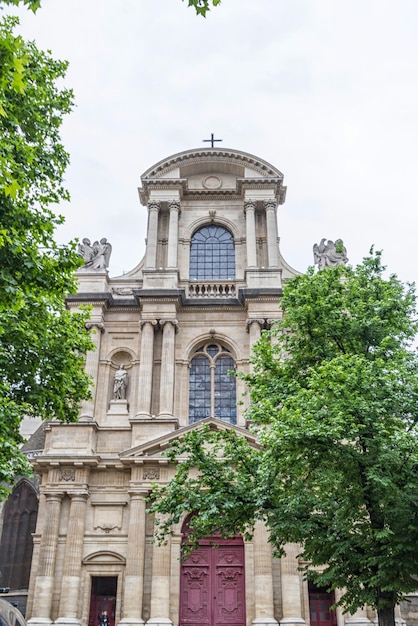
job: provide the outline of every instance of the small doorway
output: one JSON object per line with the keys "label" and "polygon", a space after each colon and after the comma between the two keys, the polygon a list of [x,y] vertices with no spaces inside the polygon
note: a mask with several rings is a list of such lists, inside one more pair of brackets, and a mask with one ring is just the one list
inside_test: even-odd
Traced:
{"label": "small doorway", "polygon": [[335,602],[334,592],[329,592],[325,589],[317,586],[310,582],[308,584],[309,596],[310,618],[310,622],[311,626],[337,626],[336,612],[330,608]]}
{"label": "small doorway", "polygon": [[92,577],[89,619],[89,626],[115,626],[116,595],[117,589],[117,576],[112,577]]}

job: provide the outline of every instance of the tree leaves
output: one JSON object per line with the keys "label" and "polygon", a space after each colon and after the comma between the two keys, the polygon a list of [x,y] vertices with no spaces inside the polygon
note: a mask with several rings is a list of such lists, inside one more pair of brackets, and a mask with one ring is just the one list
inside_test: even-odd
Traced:
{"label": "tree leaves", "polygon": [[27,463],[19,452],[19,423],[25,416],[32,415],[69,421],[77,420],[79,402],[89,396],[90,381],[84,370],[84,354],[93,347],[85,325],[88,315],[86,310],[72,315],[65,307],[65,296],[76,289],[75,271],[81,264],[73,243],[59,247],[53,239],[55,227],[64,220],[51,211],[50,205],[69,196],[63,184],[63,175],[69,158],[60,141],[59,132],[63,116],[72,109],[72,91],[58,87],[58,82],[64,77],[67,64],[53,59],[50,54],[38,50],[33,42],[28,43],[12,33],[18,22],[16,18],[3,18],[0,23],[0,119],[2,138],[0,149],[0,316],[0,420],[4,421],[3,438],[0,442],[0,481],[11,480],[15,471],[27,469]]}
{"label": "tree leaves", "polygon": [[340,266],[296,277],[285,287],[282,302],[285,314],[272,331],[263,333],[253,352],[253,373],[241,376],[250,388],[251,402],[247,414],[253,433],[257,434],[260,448],[251,447],[245,439],[234,434],[235,456],[222,434],[213,441],[211,432],[186,435],[182,444],[169,454],[174,465],[178,453],[181,459],[175,479],[153,493],[152,511],[168,514],[159,537],[169,530],[171,522],[179,521],[184,510],[197,512],[193,520],[193,541],[219,526],[227,533],[249,532],[255,519],[265,519],[274,551],[280,556],[287,542],[300,543],[306,565],[304,573],[322,587],[345,589],[339,604],[352,613],[365,603],[392,616],[394,603],[416,587],[418,528],[418,358],[410,346],[417,332],[416,300],[413,285],[404,285],[393,275],[386,278],[380,254],[372,251],[357,268]]}

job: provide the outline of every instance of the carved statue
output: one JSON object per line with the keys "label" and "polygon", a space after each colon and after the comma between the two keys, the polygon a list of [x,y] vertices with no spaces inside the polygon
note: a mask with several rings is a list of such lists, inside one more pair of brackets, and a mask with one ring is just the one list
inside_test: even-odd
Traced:
{"label": "carved statue", "polygon": [[87,269],[102,270],[108,268],[112,248],[111,244],[107,241],[107,238],[103,238],[99,241],[95,241],[91,246],[91,241],[87,238],[83,238],[81,245],[79,242],[77,251],[84,261],[84,268]]}
{"label": "carved statue", "polygon": [[126,400],[126,391],[128,379],[128,374],[125,369],[123,364],[121,364],[118,370],[115,372],[113,390],[113,399],[118,400]]}
{"label": "carved statue", "polygon": [[333,240],[329,240],[325,243],[326,239],[324,237],[319,244],[314,244],[313,248],[314,264],[317,264],[319,269],[322,269],[326,267],[331,267],[347,263],[348,261],[347,252],[341,239],[337,239],[334,244]]}

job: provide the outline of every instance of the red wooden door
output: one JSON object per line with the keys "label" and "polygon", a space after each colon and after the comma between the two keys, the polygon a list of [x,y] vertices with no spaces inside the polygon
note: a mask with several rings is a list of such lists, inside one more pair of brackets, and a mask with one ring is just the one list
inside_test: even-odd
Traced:
{"label": "red wooden door", "polygon": [[182,563],[180,587],[180,626],[245,626],[245,587],[244,564],[244,548],[242,538],[229,540],[216,539],[217,547],[212,546],[207,542],[202,542],[198,550],[194,551],[187,560]]}
{"label": "red wooden door", "polygon": [[336,626],[336,615],[335,611],[331,611],[330,608],[334,602],[333,594],[325,592],[321,593],[309,592],[310,618],[310,622],[311,626]]}

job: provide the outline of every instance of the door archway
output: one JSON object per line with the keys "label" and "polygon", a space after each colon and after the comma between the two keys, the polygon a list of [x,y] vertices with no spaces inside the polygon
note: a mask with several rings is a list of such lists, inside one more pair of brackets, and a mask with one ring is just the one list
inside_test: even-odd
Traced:
{"label": "door archway", "polygon": [[[241,535],[233,538],[210,537],[200,541],[198,549],[192,552],[188,558],[181,563],[180,588],[180,626],[245,626],[245,579],[244,556],[244,543]],[[183,541],[187,541],[187,519],[183,531]]]}

